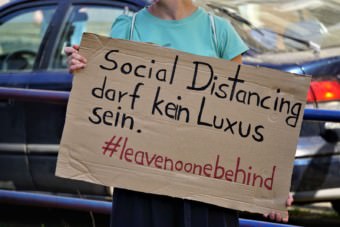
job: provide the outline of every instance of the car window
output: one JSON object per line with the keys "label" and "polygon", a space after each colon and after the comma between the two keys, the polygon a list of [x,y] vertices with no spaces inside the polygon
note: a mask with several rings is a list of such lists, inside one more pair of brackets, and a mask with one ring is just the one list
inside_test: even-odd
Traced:
{"label": "car window", "polygon": [[34,8],[18,11],[5,18],[1,19],[0,24],[0,72],[15,71],[28,71],[32,70],[39,48],[50,21],[55,11],[55,7],[48,6],[50,7],[39,7],[39,9]]}
{"label": "car window", "polygon": [[89,32],[107,36],[111,33],[110,32],[111,28],[114,21],[118,16],[125,13],[129,13],[127,9],[119,8],[108,7],[90,6],[78,6],[73,8],[72,12],[67,22],[61,39],[57,49],[56,55],[53,59],[50,68],[55,69],[63,69],[67,68],[66,57],[63,50],[65,46],[71,46],[75,44],[80,44],[81,38],[83,32]]}
{"label": "car window", "polygon": [[339,37],[340,33],[340,0],[307,1],[289,0],[284,1],[274,0],[264,0],[260,1],[248,0],[236,1],[214,0],[195,0],[203,7],[230,21],[252,51],[256,53],[283,53],[310,50],[318,52],[321,47],[321,50],[340,46],[340,41]]}

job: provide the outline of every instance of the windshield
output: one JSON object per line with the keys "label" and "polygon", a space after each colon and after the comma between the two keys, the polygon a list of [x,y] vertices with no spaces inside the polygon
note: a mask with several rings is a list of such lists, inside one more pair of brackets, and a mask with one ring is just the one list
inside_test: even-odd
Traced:
{"label": "windshield", "polygon": [[[311,49],[314,43],[318,45],[323,49],[331,47],[340,47],[340,0],[289,0],[285,1],[271,0],[227,0],[195,0],[199,5],[225,18],[231,22],[248,45],[252,50],[260,53],[269,52],[287,52]],[[251,23],[250,25],[236,17],[238,15]],[[299,39],[306,42],[299,42],[295,39]],[[234,18],[230,13],[237,15]]]}

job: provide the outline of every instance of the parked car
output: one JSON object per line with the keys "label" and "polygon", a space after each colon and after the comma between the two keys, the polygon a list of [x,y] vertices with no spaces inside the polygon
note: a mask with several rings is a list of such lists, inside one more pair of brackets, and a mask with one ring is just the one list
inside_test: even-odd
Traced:
{"label": "parked car", "polygon": [[86,31],[105,35],[109,34],[112,24],[116,17],[124,13],[128,14],[136,11],[145,6],[145,2],[137,0],[121,0],[117,1],[99,0],[39,0],[35,1],[14,1],[0,8],[0,157],[0,188],[34,191],[45,191],[53,193],[66,193],[81,196],[110,196],[110,189],[106,187],[82,182],[74,182],[54,176],[58,146],[62,133],[65,117],[67,99],[58,99],[63,92],[67,92],[71,90],[72,76],[66,69],[66,57],[63,52],[63,47],[78,43],[82,32]]}
{"label": "parked car", "polygon": [[[113,21],[121,14],[131,14],[148,4],[141,0],[18,0],[10,3],[0,8],[0,183],[0,188],[4,189],[65,193],[81,196],[111,196],[110,188],[83,182],[77,182],[59,178],[54,176],[57,155],[65,118],[67,96],[71,88],[72,76],[66,69],[66,57],[63,52],[63,47],[79,43],[82,32],[86,31],[108,36]],[[340,93],[339,77],[340,73],[340,42],[338,38],[340,34],[339,1],[317,1],[319,5],[310,5],[307,0],[297,11],[296,1],[287,1],[283,4],[279,1],[203,1],[195,0],[198,4],[229,20],[235,27],[251,49],[244,56],[245,64],[263,66],[296,73],[313,75],[313,81],[307,101],[309,108],[326,108],[339,109]],[[297,150],[292,183],[292,188],[297,202],[332,201],[335,208],[339,209],[340,189],[340,169],[339,124],[323,122],[310,122],[304,121]],[[294,24],[285,23],[292,16]],[[308,33],[308,28],[312,28],[312,33]],[[308,20],[302,20],[304,15]]]}
{"label": "parked car", "polygon": [[[312,75],[312,80],[307,99],[307,108],[340,110],[340,12],[340,1],[333,0],[317,1],[301,1],[291,0],[283,2],[276,0],[227,1],[215,0],[199,1],[203,6],[230,21],[242,36],[250,48],[244,59],[246,64],[257,65],[281,70],[294,73]],[[295,202],[331,201],[335,209],[340,213],[340,123],[304,121],[302,127],[296,153],[296,157],[294,165],[291,190],[294,194]]]}

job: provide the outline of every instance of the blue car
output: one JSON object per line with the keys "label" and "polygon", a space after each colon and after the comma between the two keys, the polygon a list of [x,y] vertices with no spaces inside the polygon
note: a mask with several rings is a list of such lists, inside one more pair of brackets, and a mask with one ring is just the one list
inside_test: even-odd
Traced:
{"label": "blue car", "polygon": [[[68,73],[63,47],[80,43],[81,34],[86,31],[108,36],[113,21],[121,14],[131,14],[145,6],[147,2],[139,0],[20,0],[11,2],[0,8],[0,182],[0,188],[13,190],[40,191],[55,193],[65,193],[90,197],[111,197],[112,193],[110,188],[83,182],[77,182],[59,178],[54,176],[57,155],[65,118],[67,98],[72,85],[72,75]],[[339,16],[340,6],[336,1],[312,1],[304,4],[290,0],[284,2],[276,1],[202,1],[196,0],[197,4],[229,20],[247,43],[250,49],[244,56],[244,64],[268,67],[294,73],[314,75],[307,99],[307,108],[340,109],[340,86],[339,82],[340,70],[340,20]],[[304,121],[297,149],[291,189],[297,202],[331,201],[338,212],[340,207],[340,145],[339,141],[340,123]]]}

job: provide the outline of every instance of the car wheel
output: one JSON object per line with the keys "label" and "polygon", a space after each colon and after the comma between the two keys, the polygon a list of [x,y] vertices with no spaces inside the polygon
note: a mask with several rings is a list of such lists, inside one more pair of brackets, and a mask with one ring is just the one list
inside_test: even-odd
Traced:
{"label": "car wheel", "polygon": [[340,215],[340,200],[335,200],[337,201],[332,201],[332,206],[335,211]]}

